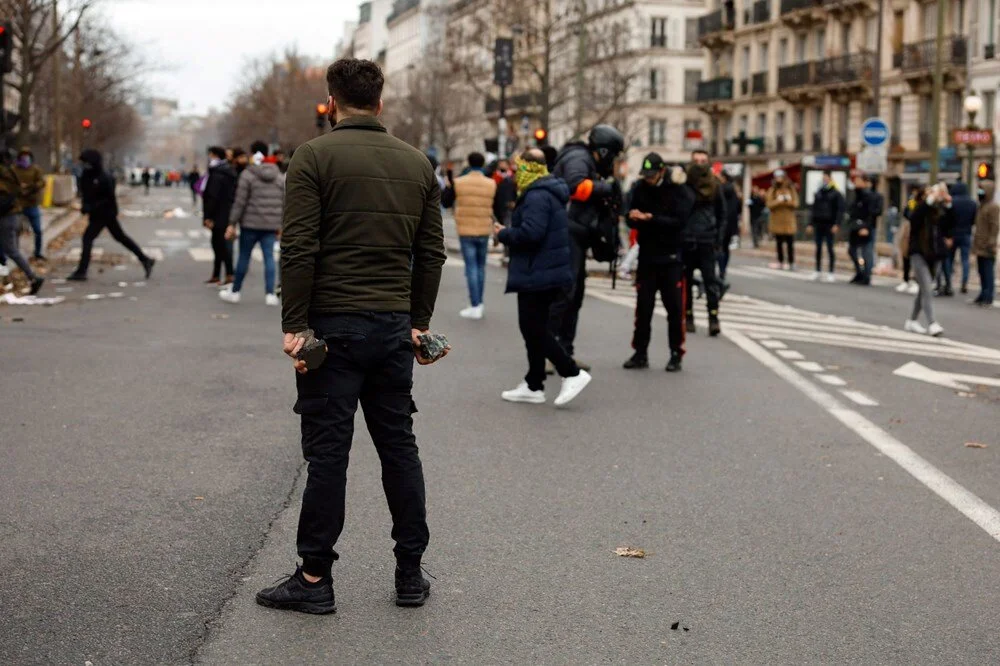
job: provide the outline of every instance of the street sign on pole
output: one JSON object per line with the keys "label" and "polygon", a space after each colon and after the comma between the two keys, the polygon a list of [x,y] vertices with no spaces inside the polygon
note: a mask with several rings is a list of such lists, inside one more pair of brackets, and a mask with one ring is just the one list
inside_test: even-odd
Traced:
{"label": "street sign on pole", "polygon": [[954,129],[952,132],[952,144],[956,145],[977,146],[988,146],[993,144],[993,134],[991,129]]}
{"label": "street sign on pole", "polygon": [[887,171],[888,167],[888,153],[887,146],[884,144],[879,146],[873,146],[869,145],[864,147],[861,152],[857,154],[856,161],[856,166],[859,171],[871,174],[881,174]]}
{"label": "street sign on pole", "polygon": [[882,118],[873,117],[866,120],[862,123],[861,130],[861,139],[864,146],[883,146],[888,143],[890,135],[889,128],[886,122]]}

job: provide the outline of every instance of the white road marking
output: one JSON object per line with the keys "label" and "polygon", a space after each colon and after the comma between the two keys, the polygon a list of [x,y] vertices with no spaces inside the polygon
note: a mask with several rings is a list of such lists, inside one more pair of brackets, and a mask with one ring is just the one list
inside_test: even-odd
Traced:
{"label": "white road marking", "polygon": [[189,256],[196,262],[209,262],[214,261],[214,251],[210,248],[193,247],[188,249]]}
{"label": "white road marking", "polygon": [[817,379],[826,384],[839,387],[847,385],[847,382],[841,378],[835,375],[824,374],[815,375]]}
{"label": "white road marking", "polygon": [[154,233],[155,233],[156,237],[166,239],[181,239],[185,236],[182,230],[174,229],[156,229]]}
{"label": "white road marking", "polygon": [[187,232],[187,236],[192,239],[196,239],[209,238],[212,234],[206,229],[188,229]]}
{"label": "white road marking", "polygon": [[818,373],[824,370],[823,366],[816,362],[810,361],[798,361],[794,364],[801,369],[810,372]]}
{"label": "white road marking", "polygon": [[803,360],[804,356],[800,352],[792,350],[783,349],[779,349],[775,352],[783,358],[789,360]]}
{"label": "white road marking", "polygon": [[909,362],[894,371],[894,375],[934,384],[955,390],[970,391],[970,387],[963,382],[970,384],[1000,387],[1000,378],[935,371],[915,362]]}
{"label": "white road marking", "polygon": [[845,396],[857,404],[863,406],[879,406],[879,403],[862,392],[855,390],[842,390],[841,393]]}
{"label": "white road marking", "polygon": [[760,341],[762,345],[770,349],[785,349],[788,347],[785,343],[778,340],[768,339],[764,339]]}
{"label": "white road marking", "polygon": [[837,399],[776,358],[764,348],[738,331],[723,329],[723,335],[816,403],[881,453],[895,462],[916,479],[976,524],[996,540],[1000,542],[1000,513],[981,499],[935,467],[903,443],[854,410],[843,407]]}

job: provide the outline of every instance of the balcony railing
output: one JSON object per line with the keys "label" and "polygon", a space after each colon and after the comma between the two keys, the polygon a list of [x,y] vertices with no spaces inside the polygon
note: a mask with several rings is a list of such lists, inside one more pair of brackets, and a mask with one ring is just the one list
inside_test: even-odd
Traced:
{"label": "balcony railing", "polygon": [[818,6],[822,4],[822,0],[781,0],[780,11],[782,15],[788,14],[799,10],[806,9]]}
{"label": "balcony railing", "polygon": [[795,88],[816,84],[815,66],[815,62],[805,62],[781,67],[778,72],[778,87],[779,91],[784,89]]}
{"label": "balcony railing", "polygon": [[697,98],[698,102],[729,100],[733,98],[733,78],[720,77],[712,80],[699,82]]}
{"label": "balcony railing", "polygon": [[[936,39],[929,39],[920,42],[904,44],[902,50],[894,54],[893,59],[894,67],[909,71],[933,68],[936,60]],[[943,45],[943,60],[945,64],[963,66],[967,63],[968,51],[968,45],[967,38],[963,36],[953,36],[946,39]]]}
{"label": "balcony railing", "polygon": [[875,64],[875,55],[869,51],[860,53],[833,57],[817,62],[816,67],[816,80],[819,84],[852,83],[872,80]]}
{"label": "balcony railing", "polygon": [[744,23],[747,25],[754,25],[767,23],[771,20],[770,13],[770,0],[759,0],[744,11]]}
{"label": "balcony railing", "polygon": [[753,95],[766,95],[768,91],[768,72],[763,72],[755,73],[752,78],[752,85],[751,87]]}
{"label": "balcony railing", "polygon": [[814,132],[812,135],[812,150],[815,152],[820,152],[822,148],[822,135],[818,132]]}
{"label": "balcony railing", "polygon": [[710,34],[727,30],[732,30],[734,27],[733,13],[724,9],[719,9],[698,19],[698,33],[700,38]]}

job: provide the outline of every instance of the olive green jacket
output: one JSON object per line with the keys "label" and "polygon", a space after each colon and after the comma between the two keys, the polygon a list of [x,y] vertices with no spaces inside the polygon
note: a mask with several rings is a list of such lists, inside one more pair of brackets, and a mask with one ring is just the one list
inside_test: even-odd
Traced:
{"label": "olive green jacket", "polygon": [[427,158],[419,151],[389,135],[375,117],[354,117],[341,120],[332,131],[297,148],[287,171],[281,244],[282,324],[284,333],[298,333],[308,328],[309,315],[364,311],[410,313],[414,329],[428,330],[438,292],[445,253],[438,182]]}
{"label": "olive green jacket", "polygon": [[38,206],[40,205],[45,188],[45,182],[42,170],[36,165],[32,165],[26,168],[22,168],[17,166],[12,167],[13,171],[20,182],[21,190],[21,195],[18,202],[19,207],[23,209]]}

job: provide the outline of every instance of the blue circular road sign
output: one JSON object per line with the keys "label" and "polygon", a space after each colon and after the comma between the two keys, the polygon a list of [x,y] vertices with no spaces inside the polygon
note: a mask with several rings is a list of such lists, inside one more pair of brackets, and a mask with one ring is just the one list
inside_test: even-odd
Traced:
{"label": "blue circular road sign", "polygon": [[861,127],[861,138],[864,145],[871,146],[880,146],[888,142],[890,135],[888,125],[883,119],[873,117],[864,121]]}

